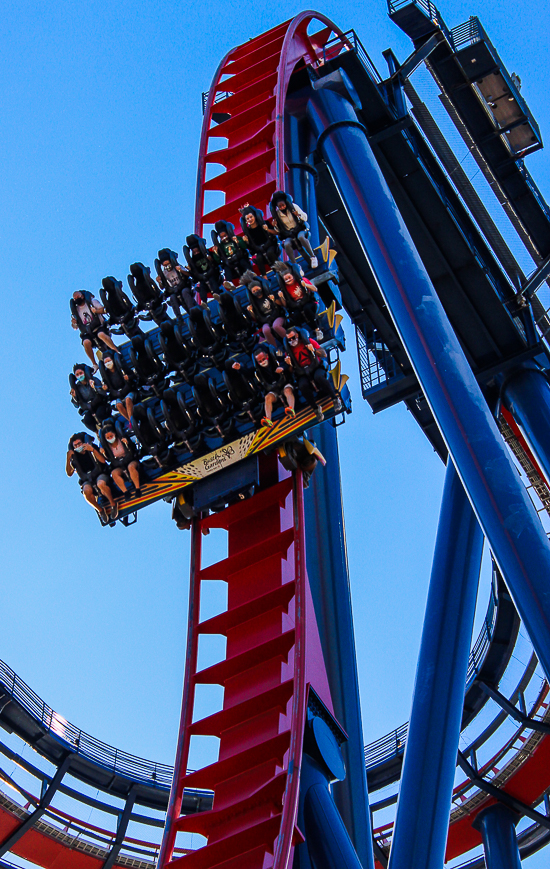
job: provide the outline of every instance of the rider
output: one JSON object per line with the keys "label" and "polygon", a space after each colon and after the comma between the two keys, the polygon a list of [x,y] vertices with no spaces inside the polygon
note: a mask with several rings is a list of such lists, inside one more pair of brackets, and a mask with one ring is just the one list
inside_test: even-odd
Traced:
{"label": "rider", "polygon": [[182,267],[178,262],[178,257],[177,253],[168,249],[158,250],[158,258],[155,262],[157,273],[157,282],[164,291],[165,297],[172,308],[177,319],[182,320],[181,305],[188,313],[191,308],[197,304],[192,290],[192,283],[189,270]]}
{"label": "rider", "polygon": [[[257,377],[261,384],[264,392],[265,414],[261,424],[268,427],[273,427],[272,414],[273,408],[277,401],[286,402],[285,413],[287,417],[295,417],[295,398],[293,388],[291,384],[292,374],[290,367],[281,360],[277,359],[271,346],[264,343],[258,346],[254,351],[253,357]],[[234,369],[239,363],[233,363]]]}
{"label": "rider", "polygon": [[93,364],[93,372],[97,371],[98,366],[94,354],[94,346],[97,347],[100,342],[108,347],[116,353],[121,353],[112,340],[104,319],[104,309],[100,302],[89,291],[79,290],[74,292],[70,302],[72,327],[79,330],[81,340],[86,354]]}
{"label": "rider", "polygon": [[242,283],[247,286],[249,303],[247,307],[250,316],[260,327],[266,341],[274,347],[277,347],[276,334],[282,339],[286,337],[285,320],[285,310],[281,303],[269,289],[267,282],[248,269],[241,278]]}
{"label": "rider", "polygon": [[197,291],[201,299],[201,307],[207,307],[207,298],[209,293],[218,300],[220,296],[220,273],[219,266],[215,263],[212,253],[206,249],[205,240],[195,234],[186,237],[186,244],[183,249],[192,278],[197,284]]}
{"label": "rider", "polygon": [[243,232],[243,240],[247,245],[252,254],[255,254],[255,263],[263,276],[279,257],[280,249],[277,238],[277,232],[265,220],[261,210],[247,203],[240,209],[241,217],[240,221]]}
{"label": "rider", "polygon": [[332,398],[335,412],[340,413],[343,409],[343,403],[335,388],[332,378],[328,376],[324,361],[327,355],[325,350],[302,329],[291,327],[287,332],[285,341],[286,363],[293,368],[296,382],[303,396],[311,407],[315,410],[318,421],[322,421],[324,417],[323,411],[318,402],[324,395]]}
{"label": "rider", "polygon": [[118,507],[113,497],[109,482],[108,466],[104,456],[87,433],[81,432],[72,435],[69,442],[66,460],[66,473],[70,478],[76,471],[82,492],[86,500],[97,511],[104,522],[108,521],[109,517],[107,511],[99,506],[96,495],[98,491],[108,500],[111,512],[110,518],[114,520],[118,514]]}
{"label": "rider", "polygon": [[128,476],[135,488],[136,495],[141,496],[140,469],[140,464],[136,457],[136,453],[132,441],[119,436],[114,423],[109,422],[101,429],[100,438],[103,445],[103,451],[111,466],[111,476],[118,489],[125,495],[126,487],[125,481]]}
{"label": "rider", "polygon": [[107,396],[99,380],[93,377],[92,368],[86,364],[74,364],[73,373],[69,376],[71,400],[78,410],[87,428],[94,432],[112,413]]}
{"label": "rider", "polygon": [[121,364],[110,351],[106,351],[103,355],[99,368],[103,383],[103,388],[108,394],[110,399],[116,402],[116,409],[127,421],[131,420],[134,405],[136,384],[135,378],[126,372]]}
{"label": "rider", "polygon": [[307,221],[307,215],[293,200],[291,196],[283,191],[277,191],[273,194],[270,204],[270,209],[279,237],[283,242],[284,247],[291,263],[296,263],[295,250],[301,248],[307,255],[310,261],[311,268],[315,269],[318,265],[318,261],[311,246],[309,239],[309,225]]}
{"label": "rider", "polygon": [[280,288],[278,295],[282,304],[286,309],[294,325],[301,325],[305,322],[310,329],[314,331],[316,340],[322,341],[324,336],[320,326],[317,314],[318,303],[315,294],[315,286],[306,278],[301,276],[296,265],[291,265],[281,262],[276,262],[273,267],[278,275]]}
{"label": "rider", "polygon": [[215,222],[215,228],[212,232],[212,239],[214,243],[213,252],[214,261],[223,265],[226,281],[233,282],[240,278],[245,271],[251,268],[251,263],[247,245],[243,238],[236,237],[233,225],[225,220]]}

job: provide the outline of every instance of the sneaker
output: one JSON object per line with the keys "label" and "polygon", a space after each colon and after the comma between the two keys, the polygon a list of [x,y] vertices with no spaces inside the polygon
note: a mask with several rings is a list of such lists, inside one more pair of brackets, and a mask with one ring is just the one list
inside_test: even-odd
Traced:
{"label": "sneaker", "polygon": [[318,328],[315,332],[315,337],[318,342],[320,342],[324,340],[324,335],[322,330]]}
{"label": "sneaker", "polygon": [[324,414],[322,408],[319,406],[317,406],[316,411],[316,415],[317,421],[321,422],[324,418]]}
{"label": "sneaker", "polygon": [[340,397],[338,397],[334,400],[333,404],[333,408],[335,412],[335,413],[339,413],[343,411],[344,410],[344,406],[342,401]]}
{"label": "sneaker", "polygon": [[119,510],[119,506],[117,502],[116,501],[112,508],[111,506],[110,516],[110,520],[113,521],[117,519],[118,518]]}
{"label": "sneaker", "polygon": [[311,258],[310,264],[312,269],[314,269],[318,267],[318,260],[315,256]]}
{"label": "sneaker", "polygon": [[274,427],[274,422],[266,417],[263,417],[261,421],[261,425],[265,427],[271,428]]}
{"label": "sneaker", "polygon": [[296,413],[294,409],[289,407],[286,407],[284,412],[286,416],[290,418],[294,418],[296,415]]}

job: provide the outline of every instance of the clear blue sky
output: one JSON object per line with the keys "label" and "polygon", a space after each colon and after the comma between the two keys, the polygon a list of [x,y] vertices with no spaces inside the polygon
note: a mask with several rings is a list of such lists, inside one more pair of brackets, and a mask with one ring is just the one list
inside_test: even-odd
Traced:
{"label": "clear blue sky", "polygon": [[[125,279],[129,263],[140,260],[151,265],[159,247],[179,249],[193,225],[196,162],[201,121],[201,99],[222,56],[232,47],[302,10],[288,0],[252,5],[239,0],[205,4],[107,0],[103,3],[62,0],[57,4],[21,1],[3,12],[0,162],[2,169],[0,250],[4,269],[3,412],[2,441],[4,497],[0,505],[0,526],[3,539],[5,604],[0,656],[60,713],[95,736],[134,753],[171,763],[179,714],[185,640],[189,537],[171,524],[168,505],[162,503],[142,512],[134,528],[102,529],[63,469],[67,439],[80,425],[68,397],[67,372],[84,356],[69,323],[68,298],[75,288],[98,289],[105,274]],[[359,393],[353,334],[348,323],[349,350],[342,366],[350,373],[355,411],[339,434],[366,742],[378,737],[407,720],[443,479],[443,466],[402,406],[374,417]],[[475,1],[442,3],[441,12],[450,27],[478,14],[508,67],[522,77],[524,95],[549,140],[547,65],[548,6],[540,0],[525,5],[506,0],[491,6]],[[411,51],[409,40],[388,20],[384,0],[367,3],[325,1],[315,6],[345,29],[354,27],[377,66],[383,71],[382,50],[391,46],[401,59]],[[539,152],[527,161],[546,198],[550,198],[548,158]],[[449,133],[471,177],[477,173],[456,133]],[[413,80],[426,98],[434,92],[426,73],[418,72]],[[497,208],[488,199],[504,230],[513,238]],[[537,856],[525,864],[531,869],[544,865]]]}

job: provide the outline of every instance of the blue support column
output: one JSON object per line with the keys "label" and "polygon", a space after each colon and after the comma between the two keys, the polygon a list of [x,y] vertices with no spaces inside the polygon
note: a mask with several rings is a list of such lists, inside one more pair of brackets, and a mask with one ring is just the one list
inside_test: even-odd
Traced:
{"label": "blue support column", "polygon": [[[337,437],[336,430],[329,422],[315,427],[313,434],[317,445],[327,460],[326,469],[318,467],[305,494],[306,537],[308,574],[336,718],[348,735],[348,741],[342,746],[347,778],[332,785],[335,803],[364,869],[374,869],[372,838],[364,756],[364,748],[350,590],[345,538]],[[304,121],[290,114],[285,120],[285,157],[289,170],[286,180],[288,191],[309,216],[312,247],[319,245],[319,236],[314,175],[304,158],[311,149],[311,135]]]}
{"label": "blue support column", "polygon": [[422,637],[393,838],[389,863],[390,869],[442,869],[445,850],[463,707],[463,702],[483,545],[483,535],[453,464],[449,459],[447,470]]}
{"label": "blue support column", "polygon": [[464,486],[546,674],[550,676],[550,547],[536,512],[511,460],[488,406],[424,267],[376,161],[363,126],[357,119],[353,99],[346,96],[353,89],[341,71],[316,82],[306,111],[317,138],[317,148],[327,163],[334,178],[352,227],[363,249]]}
{"label": "blue support column", "polygon": [[371,822],[367,790],[364,751],[354,633],[345,538],[336,428],[329,423],[324,423],[310,432],[317,445],[327,460],[327,466],[316,470],[305,493],[305,508],[308,573],[334,707],[335,716],[348,735],[348,741],[342,746],[347,778],[333,785],[334,799],[364,869],[374,869]]}
{"label": "blue support column", "polygon": [[521,863],[517,841],[515,825],[519,819],[511,810],[500,804],[495,804],[484,810],[476,817],[473,826],[481,832],[483,840],[486,869],[521,869]]}
{"label": "blue support column", "polygon": [[550,384],[542,371],[534,365],[529,365],[518,370],[505,382],[503,390],[503,399],[506,406],[519,424],[538,459],[547,481],[550,481]]}

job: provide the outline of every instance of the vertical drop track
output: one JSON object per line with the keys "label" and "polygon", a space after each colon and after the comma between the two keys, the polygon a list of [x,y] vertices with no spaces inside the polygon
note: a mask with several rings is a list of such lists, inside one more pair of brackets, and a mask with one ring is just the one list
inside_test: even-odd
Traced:
{"label": "vertical drop track", "polygon": [[[300,472],[290,475],[279,467],[280,478],[249,499],[194,522],[187,657],[181,722],[174,778],[159,866],[192,869],[266,869],[292,866],[293,846],[304,838],[296,826],[301,758],[307,703],[307,690],[310,683],[330,704],[324,668],[320,663],[317,629],[313,619],[306,576],[302,481]],[[191,737],[202,735],[219,737],[219,756],[216,762],[196,772],[187,773]],[[227,582],[228,610],[206,620],[200,620],[201,585],[214,579]],[[228,531],[228,558],[202,569],[201,565],[201,536],[214,527]],[[224,687],[223,710],[205,718],[193,720],[196,685],[217,684]],[[197,670],[199,637],[211,633],[227,637],[226,659],[205,669]],[[199,814],[180,816],[183,792],[186,787],[214,790],[213,809]],[[182,857],[172,858],[177,832],[199,833],[208,839],[207,845]]]}

